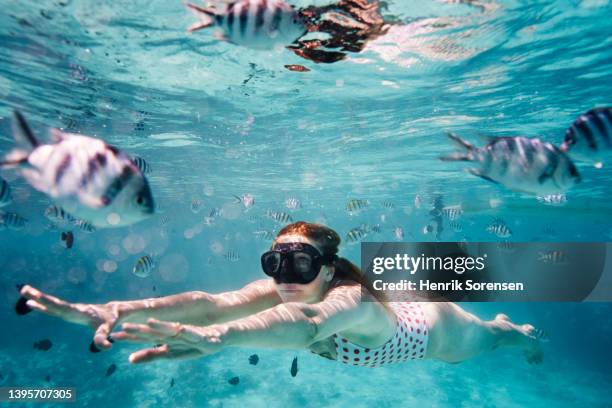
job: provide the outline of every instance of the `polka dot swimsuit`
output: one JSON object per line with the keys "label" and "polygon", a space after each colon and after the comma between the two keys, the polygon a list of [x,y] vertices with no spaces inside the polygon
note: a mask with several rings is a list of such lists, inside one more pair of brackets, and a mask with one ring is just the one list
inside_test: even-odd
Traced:
{"label": "polka dot swimsuit", "polygon": [[337,354],[337,360],[346,364],[371,367],[378,367],[384,365],[424,358],[428,340],[428,332],[424,314],[420,302],[389,302],[388,304],[395,313],[397,318],[396,331],[393,337],[380,347],[373,349],[363,347],[352,343],[338,334],[333,336]]}

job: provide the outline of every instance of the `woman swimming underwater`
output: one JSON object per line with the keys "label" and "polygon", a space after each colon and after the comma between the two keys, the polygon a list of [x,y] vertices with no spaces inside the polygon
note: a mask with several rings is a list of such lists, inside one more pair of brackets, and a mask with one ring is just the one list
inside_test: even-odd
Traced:
{"label": "woman swimming underwater", "polygon": [[[506,315],[500,314],[492,321],[483,321],[452,303],[440,302],[383,302],[370,295],[362,295],[363,276],[358,268],[348,260],[337,255],[340,238],[336,232],[320,224],[298,222],[281,229],[270,250],[262,255],[262,268],[270,278],[255,281],[236,291],[217,294],[195,291],[165,297],[131,301],[114,301],[104,304],[81,304],[69,303],[26,285],[20,290],[28,307],[71,322],[87,325],[96,330],[91,351],[110,348],[114,340],[156,344],[131,354],[130,363],[141,363],[164,359],[194,358],[218,352],[227,347],[258,347],[282,349],[307,349],[324,357],[349,364],[374,367],[412,359],[437,359],[454,364],[502,346],[517,346],[522,348],[529,363],[540,363],[543,357],[539,339],[541,332],[529,324],[519,325],[512,323]],[[112,329],[122,322],[122,330],[111,334]]]}

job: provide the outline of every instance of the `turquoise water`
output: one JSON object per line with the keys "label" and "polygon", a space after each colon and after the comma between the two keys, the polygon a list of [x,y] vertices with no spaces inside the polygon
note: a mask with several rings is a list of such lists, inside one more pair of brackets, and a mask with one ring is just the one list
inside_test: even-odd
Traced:
{"label": "turquoise water", "polygon": [[[438,1],[389,1],[384,16],[402,21],[385,36],[370,42],[364,51],[334,64],[313,64],[286,51],[258,52],[220,42],[207,32],[185,33],[194,18],[178,1],[0,1],[0,152],[11,149],[10,113],[14,107],[24,112],[39,135],[50,125],[101,138],[147,160],[152,169],[149,180],[162,213],[132,227],[86,233],[76,230],[74,247],[67,251],[43,214],[50,201],[7,170],[0,175],[11,183],[15,203],[3,210],[19,213],[29,221],[24,231],[0,230],[0,288],[6,304],[1,310],[0,369],[3,385],[76,386],[79,406],[197,407],[274,406],[609,406],[612,375],[609,341],[612,334],[611,305],[606,303],[558,304],[464,304],[466,308],[487,319],[502,311],[518,322],[529,322],[550,332],[543,365],[530,367],[516,350],[498,351],[458,365],[421,361],[371,370],[333,363],[307,352],[233,349],[197,360],[130,367],[126,357],[137,347],[120,344],[107,353],[90,354],[90,330],[34,313],[18,318],[13,311],[17,283],[26,283],[71,301],[93,303],[164,295],[191,290],[218,292],[237,288],[262,276],[258,256],[270,245],[261,232],[275,233],[282,226],[266,216],[267,210],[287,212],[295,220],[324,222],[343,235],[362,224],[381,225],[381,233],[368,233],[367,241],[396,240],[395,228],[401,227],[405,241],[494,241],[485,228],[493,217],[501,217],[513,229],[513,241],[608,241],[612,238],[611,167],[579,167],[585,182],[568,192],[565,206],[546,206],[532,197],[510,192],[465,173],[460,164],[439,162],[438,156],[452,150],[444,133],[450,130],[477,143],[479,135],[527,135],[560,144],[566,129],[579,114],[597,106],[611,105],[612,90],[612,3],[604,1],[473,2],[469,4]],[[455,232],[447,225],[438,236],[423,231],[431,222],[428,211],[436,196],[447,205],[463,205],[462,232]],[[160,261],[150,278],[139,278],[130,273],[137,258],[154,252]],[[369,208],[353,216],[344,209],[350,199],[370,200]],[[359,244],[344,242],[341,254],[359,263]],[[31,343],[48,337],[54,344],[48,352],[34,350]],[[255,204],[248,209],[235,202],[235,197],[252,194]],[[295,379],[288,373],[294,356],[298,356],[300,370]],[[311,72],[290,72],[285,64],[304,64]],[[301,209],[286,209],[287,198],[299,199]],[[261,357],[257,367],[247,362],[253,352]],[[111,363],[118,369],[110,378],[104,375]],[[191,210],[194,199],[202,204],[198,212]],[[241,377],[238,386],[227,383],[234,376]]]}

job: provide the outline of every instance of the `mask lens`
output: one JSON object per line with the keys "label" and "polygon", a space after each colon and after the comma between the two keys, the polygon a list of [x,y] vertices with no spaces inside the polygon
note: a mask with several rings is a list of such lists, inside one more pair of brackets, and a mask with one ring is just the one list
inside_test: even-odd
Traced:
{"label": "mask lens", "polygon": [[276,275],[279,269],[280,265],[281,258],[281,254],[274,252],[268,252],[263,255],[261,260],[262,264],[262,268],[265,273],[270,276]]}
{"label": "mask lens", "polygon": [[305,253],[299,252],[295,252],[293,258],[293,265],[294,271],[300,274],[305,275],[311,270],[312,264],[312,260],[311,256]]}

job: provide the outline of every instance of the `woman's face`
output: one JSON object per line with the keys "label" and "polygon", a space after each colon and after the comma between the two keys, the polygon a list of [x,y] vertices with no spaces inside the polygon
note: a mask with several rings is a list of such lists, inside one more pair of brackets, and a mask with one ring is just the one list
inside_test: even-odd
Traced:
{"label": "woman's face", "polygon": [[[333,267],[329,267],[324,265],[317,276],[313,281],[306,284],[300,283],[275,283],[276,289],[283,302],[292,302],[313,303],[321,300],[329,282],[333,277]],[[301,235],[288,234],[276,238],[275,244],[299,242],[308,244],[316,248],[321,251],[315,242]]]}

